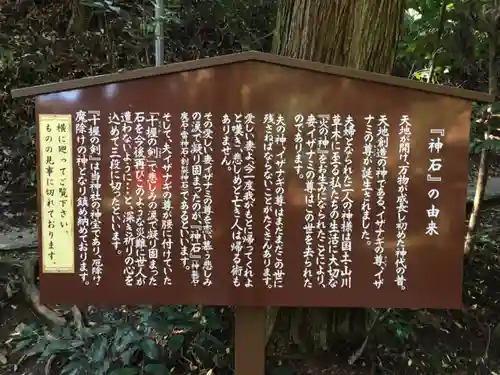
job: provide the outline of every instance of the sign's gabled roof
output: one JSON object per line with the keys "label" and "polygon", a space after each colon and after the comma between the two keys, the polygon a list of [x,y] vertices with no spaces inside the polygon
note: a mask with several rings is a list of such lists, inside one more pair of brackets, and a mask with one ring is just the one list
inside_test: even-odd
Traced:
{"label": "sign's gabled roof", "polygon": [[402,88],[406,88],[465,99],[470,101],[493,102],[495,98],[490,94],[446,86],[428,84],[413,80],[348,68],[280,56],[278,55],[251,51],[170,64],[154,67],[90,77],[17,89],[12,90],[12,97],[16,98],[41,95],[84,88],[88,87],[169,74],[214,67],[241,62],[254,61],[328,74],[354,79],[384,84]]}

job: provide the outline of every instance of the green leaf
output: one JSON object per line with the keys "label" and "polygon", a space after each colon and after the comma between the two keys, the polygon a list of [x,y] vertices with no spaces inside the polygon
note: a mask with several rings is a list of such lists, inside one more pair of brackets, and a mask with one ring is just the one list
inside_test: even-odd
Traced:
{"label": "green leaf", "polygon": [[144,367],[145,372],[151,375],[168,375],[170,374],[170,370],[166,368],[166,366],[162,364],[149,364]]}
{"label": "green leaf", "polygon": [[500,101],[495,101],[495,102],[491,104],[491,110],[492,114],[496,114],[500,113]]}
{"label": "green leaf", "polygon": [[112,328],[110,325],[99,325],[94,328],[92,328],[92,333],[96,335],[105,334],[111,332]]}
{"label": "green leaf", "polygon": [[98,363],[104,360],[106,353],[108,345],[108,341],[107,337],[103,336],[100,336],[95,342],[92,347],[91,351],[90,360],[93,363]]}
{"label": "green leaf", "polygon": [[158,358],[159,356],[158,346],[154,341],[150,339],[145,339],[147,340],[142,341],[141,345],[142,349],[147,357],[154,360]]}
{"label": "green leaf", "polygon": [[181,349],[185,339],[183,335],[179,334],[175,334],[169,338],[168,345],[168,347],[172,353],[176,352]]}
{"label": "green leaf", "polygon": [[495,139],[489,139],[484,141],[478,146],[480,149],[499,150],[500,150],[500,141]]}
{"label": "green leaf", "polygon": [[142,337],[136,330],[132,328],[128,328],[128,329],[121,330],[121,333],[124,334],[123,336],[119,335],[117,330],[117,334],[115,336],[115,342],[116,348],[115,348],[117,352],[120,352],[127,348],[130,344],[138,342],[142,339]]}
{"label": "green leaf", "polygon": [[201,334],[200,332],[200,337],[203,341],[207,341],[208,343],[213,345],[215,350],[219,351],[223,351],[226,349],[226,345],[218,339],[218,338],[207,332],[202,332]]}
{"label": "green leaf", "polygon": [[60,336],[65,339],[71,339],[73,337],[73,333],[70,327],[62,327],[60,332]]}
{"label": "green leaf", "polygon": [[137,368],[129,367],[124,367],[126,368],[122,368],[116,369],[110,372],[108,375],[135,375],[139,373],[139,371]]}
{"label": "green leaf", "polygon": [[29,339],[25,340],[22,340],[17,343],[13,350],[13,352],[17,352],[22,350],[32,344],[32,341]]}
{"label": "green leaf", "polygon": [[140,309],[136,312],[141,316],[141,320],[144,321],[149,319],[153,313],[153,311],[152,310],[147,308],[142,308],[144,309]]}
{"label": "green leaf", "polygon": [[123,365],[129,365],[134,354],[137,350],[138,349],[134,347],[126,350],[122,353],[120,355]]}
{"label": "green leaf", "polygon": [[30,357],[39,354],[43,353],[46,347],[46,343],[44,342],[39,342],[33,346],[24,353],[25,357]]}
{"label": "green leaf", "polygon": [[69,349],[69,347],[67,343],[63,341],[54,341],[52,342],[48,342],[50,343],[46,346],[45,351],[50,353],[53,354]]}
{"label": "green leaf", "polygon": [[74,340],[70,342],[71,347],[74,348],[78,348],[84,345],[85,345],[85,341],[81,340]]}
{"label": "green leaf", "polygon": [[407,46],[407,49],[406,49],[408,53],[410,53],[414,52],[417,48],[417,45],[414,41],[413,43],[409,43]]}
{"label": "green leaf", "polygon": [[105,358],[107,359],[104,359],[102,369],[103,369],[103,373],[106,374],[107,374],[111,365],[111,360],[109,358]]}

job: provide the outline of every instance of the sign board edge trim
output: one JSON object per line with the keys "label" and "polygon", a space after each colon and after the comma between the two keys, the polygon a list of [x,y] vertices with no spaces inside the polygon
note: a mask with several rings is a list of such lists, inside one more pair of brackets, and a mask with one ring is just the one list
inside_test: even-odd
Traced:
{"label": "sign board edge trim", "polygon": [[10,92],[13,98],[33,97],[41,95],[86,88],[94,86],[109,84],[145,78],[219,66],[240,62],[255,61],[328,74],[403,88],[423,91],[433,94],[444,95],[469,100],[489,103],[494,101],[495,97],[488,93],[463,89],[449,86],[429,84],[409,79],[349,68],[292,58],[266,53],[254,51],[243,52],[174,63],[156,67],[150,67],[123,72],[113,73],[40,85],[14,89]]}

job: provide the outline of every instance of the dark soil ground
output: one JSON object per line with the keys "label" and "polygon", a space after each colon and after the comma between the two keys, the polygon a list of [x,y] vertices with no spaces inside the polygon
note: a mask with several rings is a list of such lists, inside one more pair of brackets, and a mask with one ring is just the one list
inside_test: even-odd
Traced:
{"label": "dark soil ground", "polygon": [[[332,349],[327,353],[305,356],[288,351],[286,354],[278,353],[269,353],[270,374],[275,375],[310,374],[341,375],[372,375],[377,374],[394,375],[436,375],[440,374],[461,375],[491,375],[500,374],[500,328],[496,328],[500,321],[500,234],[491,233],[483,237],[471,264],[465,266],[464,277],[463,308],[459,310],[400,310],[392,312],[381,325],[387,324],[394,328],[391,332],[371,337],[367,348],[357,362],[352,366],[347,364],[347,358],[357,348],[340,346]],[[20,323],[36,319],[35,315],[22,300],[12,300],[0,302],[0,375],[39,375],[46,374],[44,367],[33,362],[19,362],[19,355],[12,353],[9,345],[5,343],[13,331]],[[500,222],[500,207],[490,209],[482,213],[481,224],[483,229],[498,227]],[[494,175],[500,175],[500,157],[495,162]],[[21,253],[20,257],[34,256],[34,253]],[[476,169],[477,159],[472,162],[471,170]]]}

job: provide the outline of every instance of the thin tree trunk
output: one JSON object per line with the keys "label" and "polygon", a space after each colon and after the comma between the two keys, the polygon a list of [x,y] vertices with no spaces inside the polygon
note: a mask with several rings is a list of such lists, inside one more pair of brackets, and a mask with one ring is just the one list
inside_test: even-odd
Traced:
{"label": "thin tree trunk", "polygon": [[446,7],[447,1],[443,0],[441,5],[440,14],[440,19],[434,47],[434,51],[431,59],[429,63],[429,70],[427,78],[427,83],[432,83],[436,65],[437,57],[441,48],[441,40],[444,29],[444,26],[446,18]]}
{"label": "thin tree trunk", "polygon": [[[488,178],[489,170],[490,150],[484,147],[481,152],[474,199],[473,204],[473,208],[469,220],[468,229],[464,246],[464,255],[470,258],[473,253],[476,235],[475,235],[479,228],[479,221],[481,206],[484,199],[487,182]],[[498,94],[498,81],[497,74],[498,74],[496,62],[498,37],[498,31],[495,24],[491,28],[489,42],[489,93],[496,97]],[[489,139],[491,132],[491,117],[486,119],[486,128],[484,134],[484,140]],[[492,109],[490,105],[489,111],[490,117]]]}

